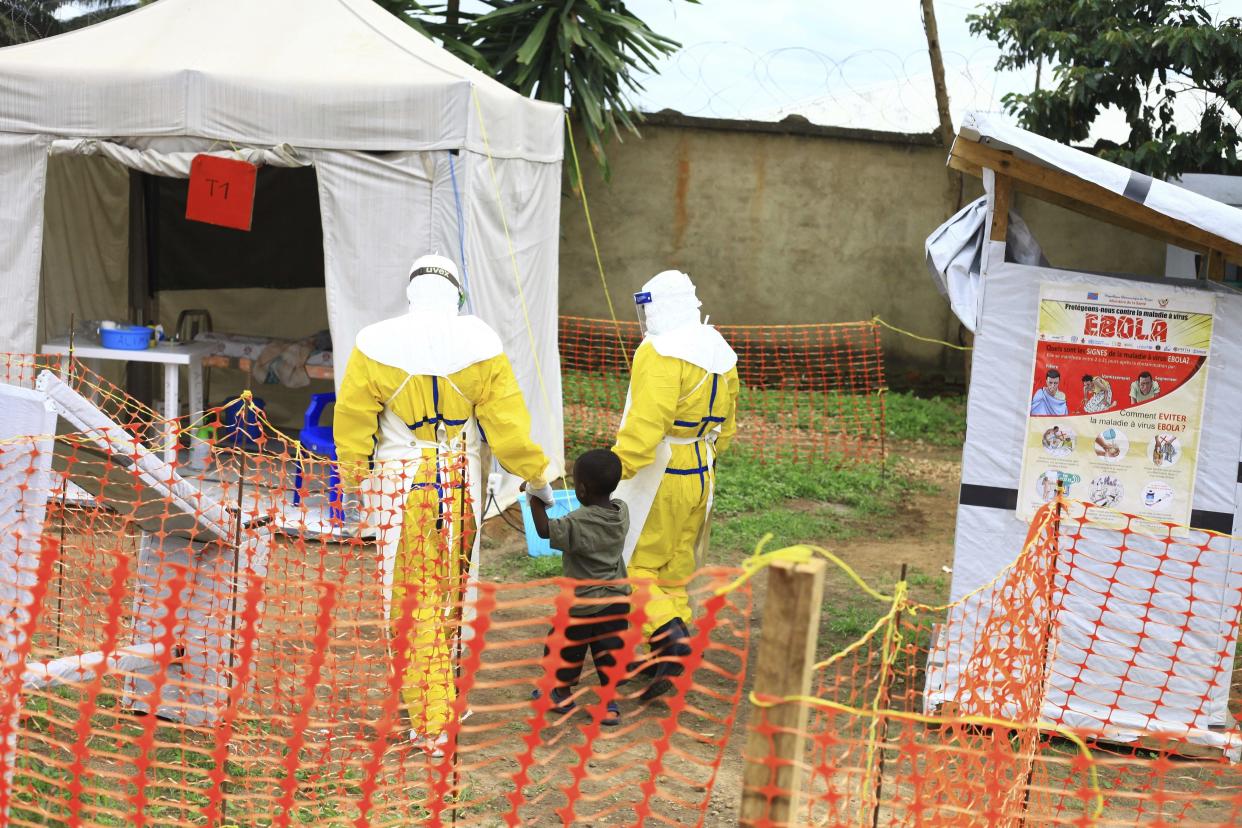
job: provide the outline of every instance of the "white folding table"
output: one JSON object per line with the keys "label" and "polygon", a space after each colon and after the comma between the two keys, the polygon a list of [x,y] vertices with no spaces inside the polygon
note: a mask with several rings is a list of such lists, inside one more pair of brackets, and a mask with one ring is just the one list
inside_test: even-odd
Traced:
{"label": "white folding table", "polygon": [[[179,384],[179,366],[187,366],[189,382],[189,404],[191,423],[203,410],[203,359],[217,350],[218,344],[209,342],[161,343],[144,350],[126,350],[105,348],[95,343],[83,343],[76,340],[73,349],[74,356],[85,361],[111,361],[156,363],[164,365],[164,416],[166,420],[166,442],[163,448],[164,460],[171,462],[175,460],[177,448],[177,419],[180,413]],[[70,352],[68,337],[47,341],[42,349],[43,354],[66,355]]]}

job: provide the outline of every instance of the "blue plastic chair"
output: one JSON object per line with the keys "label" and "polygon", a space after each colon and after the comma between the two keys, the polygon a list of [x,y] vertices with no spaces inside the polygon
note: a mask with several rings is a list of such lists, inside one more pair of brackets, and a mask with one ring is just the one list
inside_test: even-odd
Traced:
{"label": "blue plastic chair", "polygon": [[[315,453],[336,461],[337,457],[332,426],[318,423],[323,413],[328,406],[336,402],[336,393],[320,393],[311,395],[311,402],[305,414],[303,427],[299,433],[299,440],[303,446]],[[335,461],[330,465],[329,486],[330,517],[344,521],[344,514],[341,497],[339,473]],[[303,478],[303,469],[300,461],[295,460],[295,468],[293,505],[301,503],[301,493]]]}
{"label": "blue plastic chair", "polygon": [[[243,400],[239,398],[233,400],[221,409],[219,414],[218,439],[223,443],[247,450],[258,450],[263,431],[259,416],[256,412],[245,407]],[[262,398],[252,397],[253,407],[265,412],[265,403]]]}

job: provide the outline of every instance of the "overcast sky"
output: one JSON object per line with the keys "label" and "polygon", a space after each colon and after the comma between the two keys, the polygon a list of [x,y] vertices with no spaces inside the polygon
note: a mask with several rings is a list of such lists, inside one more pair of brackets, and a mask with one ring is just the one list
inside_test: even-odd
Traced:
{"label": "overcast sky", "polygon": [[[682,51],[661,62],[658,73],[641,78],[646,88],[635,100],[643,111],[673,110],[704,117],[776,120],[794,113],[823,124],[903,131],[935,130],[937,119],[919,0],[703,0],[698,5],[680,0],[627,0],[627,7],[656,31],[682,42]],[[967,109],[1000,110],[1002,96],[1008,91],[1026,91],[1033,87],[1033,73],[997,75],[993,68],[998,52],[990,42],[971,36],[965,19],[978,5],[972,0],[936,0],[935,4],[955,123]],[[1218,16],[1242,16],[1242,0],[1219,0],[1208,4]],[[462,0],[465,10],[486,8],[477,0]],[[1122,120],[1116,117],[1111,127],[1102,127],[1101,135],[1113,131]]]}
{"label": "overcast sky", "polygon": [[[769,0],[763,4],[739,0],[705,0],[700,5],[664,0],[630,0],[627,5],[659,32],[669,34],[684,43],[682,51],[662,65],[660,75],[646,79],[647,90],[642,99],[645,109],[674,108],[689,114],[729,117],[754,117],[819,96],[869,88],[928,72],[926,43],[917,0]],[[965,22],[971,3],[936,3],[946,65],[992,64],[996,53],[989,43],[971,38]]]}
{"label": "overcast sky", "polygon": [[[659,74],[644,79],[647,90],[640,98],[641,108],[652,112],[666,107],[695,115],[732,118],[765,118],[797,112],[817,120],[857,121],[838,125],[905,128],[935,128],[935,104],[923,100],[933,95],[919,0],[704,0],[699,6],[677,0],[627,0],[628,7],[656,30],[682,41],[683,50],[662,64]],[[966,18],[978,5],[970,0],[936,0],[935,7],[954,108],[1000,109],[1000,98],[1006,91],[1025,91],[1033,85],[1033,76],[997,76],[992,69],[998,52],[990,42],[970,35]],[[1222,0],[1208,4],[1218,16],[1242,16],[1242,0]]]}
{"label": "overcast sky", "polygon": [[[936,127],[937,119],[919,0],[703,0],[698,5],[680,0],[627,0],[627,7],[657,31],[681,42],[684,48],[660,64],[658,73],[641,77],[646,89],[635,100],[642,111],[673,110],[704,117],[776,120],[795,113],[824,124],[904,131],[930,131]],[[1000,110],[1003,94],[1033,88],[1033,73],[997,75],[992,68],[998,53],[990,42],[970,36],[965,17],[978,6],[973,0],[936,0],[935,5],[955,123],[966,109]],[[1242,0],[1216,0],[1207,4],[1219,16],[1242,16]],[[487,10],[479,0],[461,0],[464,11]]]}

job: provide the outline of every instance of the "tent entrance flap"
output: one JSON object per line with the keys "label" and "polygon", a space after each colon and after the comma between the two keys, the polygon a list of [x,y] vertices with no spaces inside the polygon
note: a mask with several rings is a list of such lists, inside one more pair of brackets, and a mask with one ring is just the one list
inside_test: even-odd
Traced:
{"label": "tent entrance flap", "polygon": [[287,289],[324,288],[323,236],[318,197],[318,182],[314,167],[280,168],[264,166],[258,171],[251,231],[242,231],[185,219],[188,180],[144,174],[151,292],[251,288]]}

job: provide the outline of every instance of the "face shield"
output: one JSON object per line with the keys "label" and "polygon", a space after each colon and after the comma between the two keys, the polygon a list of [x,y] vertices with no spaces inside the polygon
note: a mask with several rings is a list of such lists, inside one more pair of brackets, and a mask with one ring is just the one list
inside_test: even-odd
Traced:
{"label": "face shield", "polygon": [[634,299],[636,311],[641,333],[645,337],[648,333],[648,323],[647,312],[652,302],[652,296],[650,291],[642,291],[634,294]]}

